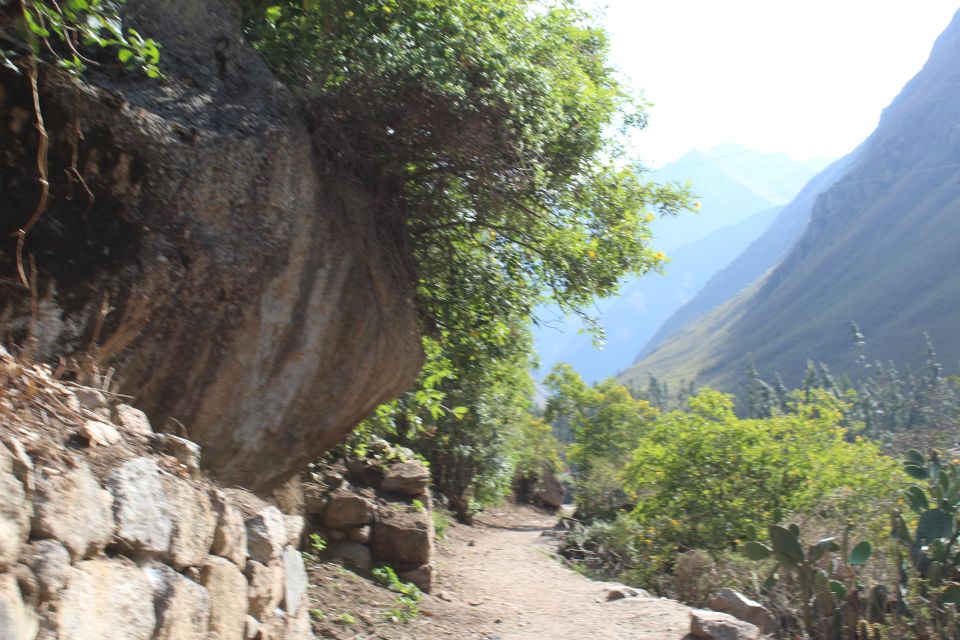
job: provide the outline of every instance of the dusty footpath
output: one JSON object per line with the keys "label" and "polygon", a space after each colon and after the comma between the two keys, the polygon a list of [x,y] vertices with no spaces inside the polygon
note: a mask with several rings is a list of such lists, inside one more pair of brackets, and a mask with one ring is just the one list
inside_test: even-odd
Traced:
{"label": "dusty footpath", "polygon": [[[421,605],[422,617],[408,623],[385,624],[373,614],[359,616],[356,625],[322,624],[314,627],[323,638],[379,638],[393,640],[473,639],[494,640],[584,640],[682,640],[690,628],[689,609],[676,602],[653,598],[637,598],[607,602],[605,585],[586,578],[564,566],[554,555],[544,532],[552,529],[556,518],[528,508],[504,507],[482,515],[474,527],[451,525],[444,539],[439,542],[436,560],[440,578],[432,596],[425,597]],[[325,578],[340,583],[337,592],[343,597],[364,598],[349,587],[359,588],[350,577],[330,575]],[[324,617],[336,620],[335,605]]]}

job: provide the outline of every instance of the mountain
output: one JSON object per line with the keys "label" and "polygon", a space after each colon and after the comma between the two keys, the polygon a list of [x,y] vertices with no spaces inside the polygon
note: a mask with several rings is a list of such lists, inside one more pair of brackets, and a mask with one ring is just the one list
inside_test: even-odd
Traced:
{"label": "mountain", "polygon": [[789,203],[807,181],[827,164],[826,160],[816,159],[805,162],[795,160],[781,153],[761,153],[736,144],[724,144],[705,150],[694,150],[653,172],[650,177],[659,182],[689,183],[702,205],[700,214],[659,219],[654,226],[654,235],[657,249],[668,252],[703,238],[718,229],[741,221],[756,213]]}
{"label": "mountain", "polygon": [[691,299],[715,272],[724,267],[765,231],[778,212],[823,165],[823,161],[799,162],[781,154],[756,152],[737,145],[724,145],[704,151],[693,151],[653,173],[651,177],[660,182],[689,182],[702,205],[700,213],[658,219],[653,224],[654,246],[671,256],[663,275],[652,274],[626,282],[620,296],[598,302],[599,320],[606,333],[607,343],[601,351],[595,348],[589,335],[578,333],[582,326],[576,319],[565,318],[553,309],[541,309],[542,326],[534,327],[537,351],[541,360],[541,371],[546,372],[558,361],[570,363],[586,380],[593,381],[614,375],[630,366],[636,353],[653,336],[660,324],[682,305]]}
{"label": "mountain", "polygon": [[691,321],[706,314],[756,280],[779,262],[803,232],[806,227],[817,196],[839,180],[856,157],[856,150],[831,165],[813,178],[789,205],[783,208],[770,226],[725,268],[717,272],[697,294],[665,321],[636,357],[637,363],[651,353],[676,331]]}
{"label": "mountain", "polygon": [[928,333],[944,359],[955,360],[960,350],[960,104],[960,11],[936,43],[928,61],[883,114],[875,131],[846,162],[842,177],[817,197],[806,229],[781,262],[760,279],[696,321],[686,324],[620,378],[626,382],[644,383],[648,371],[667,381],[695,376],[699,383],[733,391],[742,379],[751,355],[763,375],[779,372],[789,385],[798,383],[808,359],[826,362],[835,372],[855,374],[859,369],[854,357],[849,325],[855,319],[867,338],[867,357],[917,366],[922,360],[923,333]]}

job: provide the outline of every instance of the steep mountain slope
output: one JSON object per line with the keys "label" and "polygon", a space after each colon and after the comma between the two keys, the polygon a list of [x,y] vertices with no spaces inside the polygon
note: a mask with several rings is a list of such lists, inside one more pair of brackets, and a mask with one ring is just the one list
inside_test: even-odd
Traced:
{"label": "steep mountain slope", "polygon": [[723,145],[706,151],[693,151],[654,173],[651,177],[662,182],[690,182],[703,207],[700,213],[657,220],[654,224],[655,246],[672,257],[663,277],[652,275],[627,282],[620,296],[598,303],[600,322],[607,334],[607,346],[601,351],[594,347],[589,336],[577,334],[581,326],[575,319],[565,318],[548,309],[543,310],[544,326],[535,327],[536,344],[544,372],[560,361],[568,362],[590,381],[613,375],[629,366],[640,347],[647,342],[662,322],[692,297],[715,272],[725,266],[765,230],[775,216],[777,204],[785,204],[822,165],[822,161],[798,162],[783,155],[756,152],[737,145]]}
{"label": "steep mountain slope", "polygon": [[812,179],[789,205],[782,209],[767,230],[725,268],[717,272],[695,296],[662,324],[656,333],[635,358],[639,361],[651,353],[676,331],[691,321],[702,316],[726,301],[760,277],[781,260],[804,231],[817,197],[840,179],[851,165],[856,155],[856,151],[833,163]]}
{"label": "steep mountain slope", "polygon": [[798,382],[808,358],[827,362],[835,371],[856,373],[848,324],[856,319],[868,339],[868,357],[918,363],[924,331],[930,334],[944,360],[955,359],[960,349],[960,144],[960,12],[934,46],[929,61],[885,111],[875,132],[869,137],[841,179],[817,199],[808,228],[780,265],[727,303],[682,330],[621,377],[624,381],[645,380],[647,370],[671,380],[696,374],[699,382],[726,389],[736,388],[751,353],[762,373],[780,372],[789,384]]}
{"label": "steep mountain slope", "polygon": [[558,360],[572,365],[586,380],[595,381],[618,373],[631,365],[638,345],[642,345],[671,313],[686,301],[691,299],[716,270],[723,267],[741,253],[752,240],[760,235],[782,209],[778,207],[758,213],[738,223],[717,230],[702,239],[671,252],[671,262],[666,265],[663,275],[653,274],[631,281],[617,298],[601,303],[601,322],[605,329],[607,344],[603,349],[596,349],[589,335],[578,335],[568,341],[558,355]]}

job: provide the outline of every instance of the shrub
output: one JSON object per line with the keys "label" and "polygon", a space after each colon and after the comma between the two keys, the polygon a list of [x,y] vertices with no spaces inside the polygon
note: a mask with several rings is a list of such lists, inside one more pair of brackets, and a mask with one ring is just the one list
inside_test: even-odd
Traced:
{"label": "shrub", "polygon": [[757,523],[777,522],[793,511],[809,510],[836,498],[841,487],[853,490],[843,504],[835,505],[846,518],[879,519],[903,476],[895,461],[882,455],[877,445],[859,438],[848,439],[849,433],[838,425],[842,410],[832,398],[818,397],[798,406],[794,413],[758,420],[740,420],[734,415],[731,397],[707,390],[689,400],[690,412],[672,412],[659,419],[643,438],[625,472],[627,488],[636,493],[639,502],[631,517],[677,550],[693,549],[722,550],[754,536]]}

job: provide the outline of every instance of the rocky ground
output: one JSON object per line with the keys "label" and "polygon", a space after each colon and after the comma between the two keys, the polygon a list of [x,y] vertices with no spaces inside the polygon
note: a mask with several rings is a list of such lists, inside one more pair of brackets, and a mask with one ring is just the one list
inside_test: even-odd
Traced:
{"label": "rocky ground", "polygon": [[457,639],[496,640],[546,639],[557,640],[586,638],[646,640],[682,640],[690,630],[690,609],[676,602],[654,598],[630,598],[607,602],[608,585],[587,579],[566,567],[553,554],[548,533],[556,522],[554,517],[531,508],[507,506],[483,514],[474,528],[452,524],[438,543],[436,559],[438,578],[432,595],[424,597],[420,605],[422,615],[408,622],[389,621],[397,595],[332,564],[318,564],[310,568],[312,587],[310,595],[314,631],[319,638],[406,640]]}

